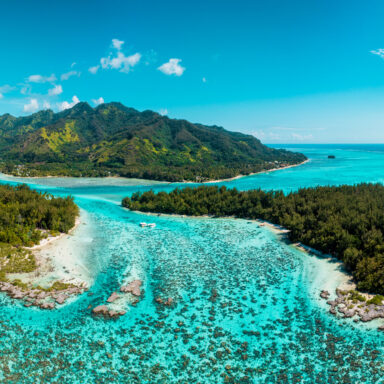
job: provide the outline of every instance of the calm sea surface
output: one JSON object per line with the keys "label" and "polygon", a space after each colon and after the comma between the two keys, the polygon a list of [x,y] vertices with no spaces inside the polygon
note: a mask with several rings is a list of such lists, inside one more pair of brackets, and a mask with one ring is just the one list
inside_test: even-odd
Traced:
{"label": "calm sea surface", "polygon": [[[72,194],[87,220],[76,233],[82,265],[93,278],[89,293],[55,311],[26,308],[4,295],[0,294],[0,382],[9,383],[332,383],[384,383],[384,335],[371,326],[356,324],[349,320],[337,320],[329,314],[326,305],[319,298],[319,291],[325,287],[333,290],[339,282],[341,272],[331,263],[305,254],[284,243],[272,232],[246,220],[161,217],[150,217],[125,210],[119,206],[122,197],[144,190],[170,190],[179,185],[120,179],[16,179],[1,175],[2,183],[27,182],[31,187],[58,195]],[[384,182],[384,145],[279,145],[308,155],[310,161],[299,167],[242,178],[221,184],[243,190],[255,188],[283,190],[287,192],[303,187],[322,185],[354,184],[360,182]],[[106,321],[92,317],[90,308],[101,304],[125,281],[135,277],[144,280],[145,297],[135,306],[130,306],[126,315],[117,320]],[[173,298],[173,305],[169,307],[156,304],[155,298]],[[143,229],[137,224],[142,221],[156,222],[156,229]],[[335,155],[336,159],[328,159],[327,155]]]}

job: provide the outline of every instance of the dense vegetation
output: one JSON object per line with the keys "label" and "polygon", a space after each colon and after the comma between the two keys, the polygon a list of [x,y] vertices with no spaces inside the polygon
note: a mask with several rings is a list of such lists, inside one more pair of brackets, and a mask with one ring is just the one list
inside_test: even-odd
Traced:
{"label": "dense vegetation", "polygon": [[194,124],[184,120],[175,120],[151,111],[140,112],[117,103],[103,104],[94,109],[86,103],[79,103],[72,108],[55,114],[52,110],[41,111],[30,116],[16,118],[8,114],[0,116],[0,170],[14,175],[31,176],[61,175],[68,176],[103,176],[116,175],[170,181],[218,179],[257,172],[286,165],[297,164],[305,160],[304,155],[283,150],[277,150],[265,146],[253,136],[227,131],[219,127]]}
{"label": "dense vegetation", "polygon": [[377,184],[360,184],[355,186],[321,187],[301,189],[287,195],[280,191],[265,192],[261,190],[252,190],[240,192],[235,189],[226,189],[225,187],[205,186],[194,188],[177,189],[169,193],[161,192],[155,194],[151,191],[141,194],[137,193],[123,200],[123,206],[137,211],[194,215],[234,216],[239,218],[262,219],[283,226],[290,230],[288,237],[294,242],[301,242],[320,251],[331,254],[342,260],[348,270],[352,272],[358,284],[358,289],[384,294],[384,186]]}
{"label": "dense vegetation", "polygon": [[76,217],[78,214],[78,208],[71,197],[61,198],[56,198],[48,194],[42,193],[32,190],[27,185],[19,185],[14,187],[6,185],[0,185],[0,243],[5,243],[14,246],[29,246],[38,243],[43,235],[42,230],[48,230],[56,232],[68,232],[75,224]]}
{"label": "dense vegetation", "polygon": [[[37,266],[35,256],[22,246],[31,246],[37,243],[50,232],[55,235],[58,232],[68,232],[75,224],[76,217],[79,213],[78,208],[71,197],[61,198],[55,198],[51,195],[31,190],[27,185],[19,185],[14,187],[7,185],[0,185],[0,281],[8,281],[7,274],[12,273],[26,273],[34,271]],[[25,285],[17,279],[12,281],[13,284],[24,287]]]}

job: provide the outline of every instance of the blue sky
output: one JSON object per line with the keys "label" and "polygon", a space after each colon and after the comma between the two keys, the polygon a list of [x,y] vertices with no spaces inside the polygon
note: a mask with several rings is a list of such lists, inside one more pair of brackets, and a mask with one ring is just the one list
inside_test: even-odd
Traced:
{"label": "blue sky", "polygon": [[0,44],[0,113],[23,115],[48,107],[57,110],[69,107],[79,100],[95,105],[100,102],[120,101],[126,105],[140,110],[151,109],[175,118],[185,118],[194,122],[221,125],[228,129],[254,134],[266,143],[384,142],[384,49],[383,2],[374,0],[365,5],[362,1],[325,0],[317,1],[206,1],[85,1],[15,1],[1,3]]}

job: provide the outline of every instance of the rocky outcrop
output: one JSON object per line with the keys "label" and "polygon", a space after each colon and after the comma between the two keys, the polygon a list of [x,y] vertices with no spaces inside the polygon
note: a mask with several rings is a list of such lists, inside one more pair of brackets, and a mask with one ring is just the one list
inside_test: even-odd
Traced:
{"label": "rocky outcrop", "polygon": [[[123,310],[119,311],[115,309],[113,305],[109,307],[109,305],[122,298],[124,295],[113,292],[106,301],[106,304],[99,305],[92,309],[92,313],[95,315],[101,315],[107,318],[118,318],[127,312]],[[120,287],[120,292],[124,294],[128,293],[138,298],[130,304],[135,305],[139,302],[139,298],[141,297],[143,293],[141,289],[142,284],[142,280],[134,280],[127,285]],[[171,305],[173,299],[169,299],[166,305]]]}
{"label": "rocky outcrop", "polygon": [[55,303],[60,305],[64,304],[69,297],[83,293],[87,288],[84,286],[70,286],[67,288],[60,290],[46,290],[39,288],[30,288],[13,284],[9,282],[0,282],[0,291],[5,292],[10,297],[14,299],[24,300],[25,302],[24,306],[28,307],[32,306],[37,306],[43,309],[53,309],[56,307]]}
{"label": "rocky outcrop", "polygon": [[[372,303],[372,301],[367,300],[367,297],[362,294],[355,291],[345,291],[338,289],[336,291],[336,300],[328,300],[327,303],[330,307],[329,312],[334,315],[338,314],[344,318],[354,318],[355,322],[361,321],[362,322],[367,322],[375,319],[382,318],[384,319],[384,304],[378,305]],[[329,292],[325,291],[321,291],[320,296],[326,300],[329,296]],[[379,330],[384,331],[384,325],[379,327]]]}
{"label": "rocky outcrop", "polygon": [[107,300],[108,303],[112,303],[117,300],[120,296],[115,292],[113,292]]}
{"label": "rocky outcrop", "polygon": [[108,313],[108,307],[105,305],[100,305],[96,307],[91,311],[95,314],[102,314],[104,315]]}
{"label": "rocky outcrop", "polygon": [[55,304],[52,302],[44,302],[40,304],[40,308],[43,309],[53,309],[55,308]]}
{"label": "rocky outcrop", "polygon": [[[114,292],[106,300],[107,304],[99,305],[92,309],[92,313],[95,315],[101,315],[107,318],[117,318],[125,314],[127,312],[123,310],[119,311],[112,306],[110,307],[109,305],[120,299],[124,295],[120,295],[116,292]],[[142,293],[140,289],[141,285],[142,285],[142,281],[138,280],[134,280],[126,286],[123,286],[120,288],[120,292],[125,293],[129,293],[137,297],[140,297]],[[134,301],[131,305],[135,305]],[[138,299],[135,301],[138,302]]]}
{"label": "rocky outcrop", "polygon": [[120,288],[120,291],[126,293],[128,292],[135,296],[140,297],[141,295],[141,290],[140,288],[142,284],[142,281],[140,280],[135,280],[133,281],[127,285]]}
{"label": "rocky outcrop", "polygon": [[110,310],[107,305],[100,305],[92,309],[93,314],[98,315],[102,315],[105,317],[112,318],[116,318],[125,314],[127,312],[125,311],[120,311]]}
{"label": "rocky outcrop", "polygon": [[69,296],[65,293],[61,293],[54,296],[54,297],[56,301],[58,304],[62,304],[67,300]]}

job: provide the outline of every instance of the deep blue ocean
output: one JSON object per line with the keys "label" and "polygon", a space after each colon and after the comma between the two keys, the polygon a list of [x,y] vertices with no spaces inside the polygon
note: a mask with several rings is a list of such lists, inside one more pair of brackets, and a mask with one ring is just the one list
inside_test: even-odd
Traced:
{"label": "deep blue ocean", "polygon": [[[384,383],[384,334],[376,330],[379,323],[365,325],[329,315],[327,306],[319,297],[320,289],[334,290],[344,277],[338,264],[306,254],[285,243],[269,229],[245,220],[149,216],[128,211],[120,207],[122,197],[144,190],[170,190],[188,185],[151,182],[142,180],[53,178],[41,179],[19,179],[1,175],[2,183],[25,182],[34,188],[58,195],[72,195],[81,209],[82,222],[72,236],[68,236],[69,249],[78,257],[78,267],[90,280],[90,290],[71,302],[53,311],[28,308],[4,295],[0,294],[0,382],[7,383],[226,383]],[[384,145],[275,145],[306,154],[310,162],[297,167],[245,177],[220,184],[244,190],[256,188],[281,189],[286,192],[309,186],[351,184],[362,182],[384,183]],[[116,320],[106,320],[92,316],[91,308],[103,303],[121,284],[135,278],[143,280],[145,294],[138,304],[125,303],[127,314]],[[173,298],[172,306],[158,305],[156,298]],[[156,223],[156,229],[141,228],[138,224],[143,221]],[[328,159],[328,155],[335,155],[336,159]]]}

